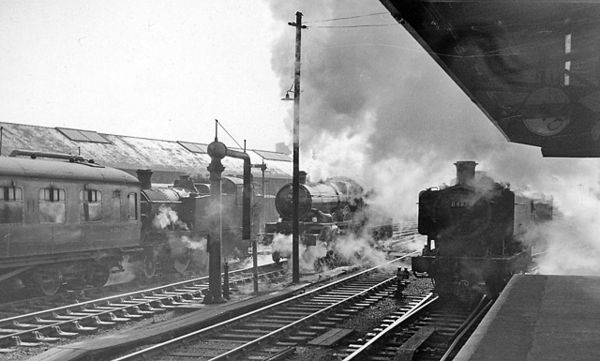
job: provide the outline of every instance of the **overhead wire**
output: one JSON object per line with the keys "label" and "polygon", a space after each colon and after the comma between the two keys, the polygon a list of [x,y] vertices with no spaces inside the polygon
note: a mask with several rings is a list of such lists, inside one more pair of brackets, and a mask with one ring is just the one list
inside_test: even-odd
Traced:
{"label": "overhead wire", "polygon": [[397,26],[400,24],[396,23],[391,23],[393,24],[368,24],[348,25],[335,25],[315,26],[310,26],[310,28],[354,28],[375,27],[382,27],[393,26]]}
{"label": "overhead wire", "polygon": [[326,22],[342,20],[354,19],[359,18],[374,16],[388,14],[387,12],[376,12],[378,13],[373,13],[361,15],[352,16],[335,18],[316,20],[312,21],[304,22],[304,24],[310,24]]}

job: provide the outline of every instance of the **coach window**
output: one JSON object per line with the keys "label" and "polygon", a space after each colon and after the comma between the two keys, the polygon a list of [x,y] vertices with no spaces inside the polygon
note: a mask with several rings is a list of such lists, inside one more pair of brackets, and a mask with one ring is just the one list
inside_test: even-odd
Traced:
{"label": "coach window", "polygon": [[134,220],[138,219],[138,208],[137,193],[130,193],[127,195],[128,207],[128,212],[127,212],[129,221],[130,220]]}
{"label": "coach window", "polygon": [[23,203],[22,188],[5,186],[6,187],[0,187],[0,223],[21,223],[23,220]]}
{"label": "coach window", "polygon": [[96,221],[102,219],[102,203],[101,201],[102,197],[101,191],[90,189],[80,191],[81,210],[80,217],[81,221]]}
{"label": "coach window", "polygon": [[111,221],[120,221],[122,216],[121,215],[122,212],[121,207],[121,194],[120,190],[116,190],[112,192],[112,201],[111,199],[112,206],[109,212],[108,213],[108,218],[109,216]]}
{"label": "coach window", "polygon": [[40,217],[40,223],[65,223],[66,217],[66,204],[65,189],[49,188],[40,189],[40,199],[39,203]]}

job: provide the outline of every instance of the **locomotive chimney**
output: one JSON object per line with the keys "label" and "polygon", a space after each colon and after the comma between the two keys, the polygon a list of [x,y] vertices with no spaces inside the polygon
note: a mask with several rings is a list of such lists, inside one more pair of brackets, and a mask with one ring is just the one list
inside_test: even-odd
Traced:
{"label": "locomotive chimney", "polygon": [[475,161],[458,161],[455,163],[457,175],[457,184],[464,185],[468,184],[472,182],[475,176],[475,168],[477,164]]}
{"label": "locomotive chimney", "polygon": [[304,171],[299,171],[299,183],[302,184],[306,184],[307,177],[307,173]]}
{"label": "locomotive chimney", "polygon": [[139,182],[140,181],[142,189],[150,189],[151,187],[151,179],[153,172],[149,169],[139,169],[136,171]]}

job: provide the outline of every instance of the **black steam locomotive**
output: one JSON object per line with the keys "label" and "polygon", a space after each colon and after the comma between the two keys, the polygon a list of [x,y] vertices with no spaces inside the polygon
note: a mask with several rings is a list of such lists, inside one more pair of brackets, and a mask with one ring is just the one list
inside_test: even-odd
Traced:
{"label": "black steam locomotive", "polygon": [[476,163],[472,161],[462,161],[455,163],[457,170],[457,184],[441,189],[428,189],[419,193],[418,232],[427,236],[427,243],[421,256],[412,258],[412,270],[417,275],[429,275],[434,280],[436,292],[444,296],[451,295],[467,300],[484,293],[494,296],[498,294],[512,275],[526,270],[531,261],[531,247],[521,242],[519,238],[532,223],[546,221],[552,218],[552,204],[546,201],[528,198],[511,191],[508,186],[496,182],[483,174],[475,174]]}
{"label": "black steam locomotive", "polygon": [[[328,250],[327,256],[316,261],[315,268],[320,268],[324,265],[330,266],[336,263],[336,256],[331,248],[337,236],[351,232],[357,233],[366,231],[374,238],[388,238],[392,236],[393,229],[390,218],[383,219],[379,214],[380,221],[377,226],[372,226],[374,212],[370,211],[365,201],[365,193],[362,187],[354,180],[344,177],[334,177],[318,183],[306,183],[306,173],[300,171],[301,175],[299,191],[299,236],[301,244],[307,247],[316,245],[319,240]],[[293,209],[293,189],[292,184],[287,184],[278,191],[275,198],[275,205],[280,218],[279,222],[265,223],[265,237],[267,242],[271,242],[277,234],[292,235]],[[273,250],[272,255],[274,261],[278,263],[281,257],[289,258],[292,252],[291,248],[284,250],[278,248]]]}
{"label": "black steam locomotive", "polygon": [[[192,183],[190,179],[183,179],[173,185],[151,185],[148,171],[140,173],[141,181],[126,172],[96,164],[80,157],[62,154],[25,151],[14,151],[11,157],[0,157],[0,283],[19,280],[22,284],[43,294],[55,294],[65,282],[74,286],[90,284],[100,286],[106,283],[111,272],[123,270],[123,259],[139,260],[146,275],[152,277],[158,266],[183,272],[189,264],[194,249],[205,249],[205,238],[208,231],[207,217],[209,204],[208,185]],[[223,247],[225,256],[237,250],[243,253],[249,247],[234,235],[240,230],[241,208],[240,181],[232,178],[223,180],[223,202],[224,228]]]}
{"label": "black steam locomotive", "polygon": [[[154,276],[158,266],[183,273],[194,259],[200,269],[206,268],[206,242],[209,232],[209,216],[217,211],[211,209],[210,182],[195,182],[185,175],[172,184],[151,184],[151,170],[138,170],[137,174],[141,184],[141,200],[142,242],[145,248],[143,272],[148,277]],[[242,204],[243,179],[225,176],[221,180],[221,217],[222,256],[241,259],[247,257],[249,244],[241,242]],[[255,237],[258,231],[259,205],[256,201],[253,206],[251,237]]]}

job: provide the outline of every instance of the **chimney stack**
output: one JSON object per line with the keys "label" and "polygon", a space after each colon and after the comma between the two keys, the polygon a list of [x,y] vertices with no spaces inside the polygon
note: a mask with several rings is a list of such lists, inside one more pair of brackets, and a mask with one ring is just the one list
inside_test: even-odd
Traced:
{"label": "chimney stack", "polygon": [[149,169],[139,169],[136,171],[139,182],[140,181],[142,189],[150,189],[151,187],[151,180],[153,172]]}
{"label": "chimney stack", "polygon": [[470,184],[474,180],[475,174],[475,168],[478,163],[474,161],[458,161],[455,163],[456,169],[457,184],[462,185],[466,185]]}
{"label": "chimney stack", "polygon": [[302,184],[306,184],[307,177],[307,173],[304,171],[299,171],[299,183]]}

